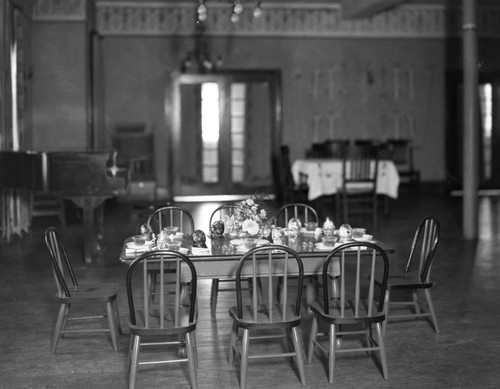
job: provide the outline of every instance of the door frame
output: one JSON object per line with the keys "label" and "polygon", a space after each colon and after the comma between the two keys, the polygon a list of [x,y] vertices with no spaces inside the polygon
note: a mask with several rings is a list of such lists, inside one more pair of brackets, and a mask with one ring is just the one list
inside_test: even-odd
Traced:
{"label": "door frame", "polygon": [[[269,162],[269,168],[272,173],[271,160],[278,155],[282,137],[282,103],[281,70],[226,70],[209,73],[191,73],[171,72],[167,87],[165,110],[167,127],[167,155],[166,162],[167,184],[166,193],[168,199],[173,199],[176,195],[175,171],[181,164],[181,153],[174,152],[180,148],[182,126],[181,119],[181,86],[189,84],[199,84],[203,82],[240,82],[268,82],[271,106],[270,112],[271,116],[271,132],[269,141],[271,142],[271,154]],[[225,117],[225,113],[229,107],[221,100],[220,112]],[[274,190],[274,185],[270,185]]]}

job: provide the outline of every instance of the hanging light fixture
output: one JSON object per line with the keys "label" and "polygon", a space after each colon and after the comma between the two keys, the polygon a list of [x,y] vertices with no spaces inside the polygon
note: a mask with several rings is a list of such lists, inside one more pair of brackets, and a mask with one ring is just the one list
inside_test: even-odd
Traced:
{"label": "hanging light fixture", "polygon": [[[243,3],[247,1],[250,2],[249,0],[227,0],[231,5],[231,15],[230,20],[234,23],[238,22],[242,13],[243,13],[244,9]],[[207,20],[208,8],[207,4],[210,0],[198,0],[197,15],[197,19],[199,22],[203,22]],[[261,0],[255,0],[255,7],[253,11],[253,15],[256,19],[262,15]],[[218,0],[214,0],[214,2],[218,2]]]}

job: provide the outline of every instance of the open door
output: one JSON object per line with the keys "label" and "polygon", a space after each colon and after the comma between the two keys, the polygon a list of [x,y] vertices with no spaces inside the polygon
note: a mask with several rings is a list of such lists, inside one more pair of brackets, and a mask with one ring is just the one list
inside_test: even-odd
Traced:
{"label": "open door", "polygon": [[204,74],[173,74],[173,106],[171,178],[172,197],[204,195],[245,195],[257,192],[272,193],[274,188],[271,164],[272,157],[276,152],[281,136],[281,127],[280,73],[276,71],[235,71]]}

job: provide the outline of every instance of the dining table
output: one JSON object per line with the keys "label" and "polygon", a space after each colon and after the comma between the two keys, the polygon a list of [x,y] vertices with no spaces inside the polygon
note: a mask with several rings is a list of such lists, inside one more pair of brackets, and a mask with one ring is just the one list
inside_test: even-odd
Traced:
{"label": "dining table", "polygon": [[[242,239],[225,235],[206,239],[205,247],[198,247],[194,241],[192,235],[183,235],[180,251],[188,256],[196,268],[197,279],[234,278],[240,260],[248,249],[244,248]],[[308,231],[303,227],[294,238],[283,233],[278,243],[288,246],[298,252],[302,261],[304,270],[304,276],[314,276],[322,274],[324,260],[331,251],[341,243],[337,243],[333,246],[326,246],[321,242],[323,238],[320,227],[313,231]],[[132,237],[124,239],[119,259],[123,264],[129,264],[143,253],[154,250],[158,250],[154,242],[139,245],[135,244]],[[311,277],[305,277],[306,295],[307,304],[312,302],[316,299],[315,289]],[[332,282],[332,286],[335,290],[335,280],[340,274],[340,267],[339,260],[331,262],[330,275]],[[394,248],[372,236],[367,236],[366,241],[376,243],[388,254],[394,253]],[[270,236],[269,239],[261,238],[256,244],[260,245],[266,244],[271,245],[278,244]],[[289,269],[293,275],[294,268]]]}
{"label": "dining table", "polygon": [[[342,186],[342,170],[343,160],[335,158],[308,158],[306,159],[296,159],[292,165],[291,170],[295,182],[299,182],[301,175],[307,177],[308,193],[308,200],[312,201],[322,196],[335,195]],[[394,199],[398,199],[398,192],[400,180],[398,171],[393,161],[389,160],[379,160],[376,189],[376,194],[385,195]]]}

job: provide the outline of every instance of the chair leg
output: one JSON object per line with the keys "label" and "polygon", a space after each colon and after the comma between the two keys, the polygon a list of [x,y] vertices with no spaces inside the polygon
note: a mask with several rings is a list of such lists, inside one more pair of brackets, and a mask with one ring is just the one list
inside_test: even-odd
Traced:
{"label": "chair leg", "polygon": [[211,313],[214,314],[216,313],[216,309],[218,297],[218,293],[219,279],[212,279],[211,298]]}
{"label": "chair leg", "polygon": [[304,365],[304,354],[302,348],[302,342],[297,327],[293,327],[291,330],[292,334],[292,341],[296,356],[297,365],[302,385],[306,385]]}
{"label": "chair leg", "polygon": [[386,352],[385,348],[384,337],[382,333],[381,323],[376,323],[377,340],[379,348],[380,355],[380,359],[382,367],[383,375],[384,379],[388,379],[388,372],[387,361]]}
{"label": "chair leg", "polygon": [[330,324],[329,337],[329,348],[328,359],[329,373],[329,377],[328,379],[330,384],[333,384],[334,375],[335,361],[335,356],[336,350],[335,352],[336,342],[336,328],[334,324]]}
{"label": "chair leg", "polygon": [[439,334],[439,328],[437,323],[437,319],[435,313],[431,297],[431,294],[429,289],[425,289],[424,291],[426,298],[429,311],[430,311],[433,324],[435,332],[438,334]]}
{"label": "chair leg", "polygon": [[123,333],[121,325],[119,310],[117,300],[116,302],[116,298],[113,302],[113,309],[116,326],[117,332],[118,334],[122,335]]}
{"label": "chair leg", "polygon": [[55,353],[59,339],[61,335],[61,331],[64,330],[66,324],[67,318],[69,311],[69,304],[61,304],[55,328],[51,346],[51,353]]}
{"label": "chair leg", "polygon": [[383,322],[383,336],[387,335],[386,334],[386,331],[387,323],[389,319],[389,315],[390,297],[390,291],[391,290],[387,289],[385,294],[384,301],[384,309],[385,319]]}
{"label": "chair leg", "polygon": [[117,337],[117,330],[118,330],[116,321],[114,305],[112,301],[110,301],[106,303],[107,313],[108,322],[110,333],[113,349],[118,352]]}
{"label": "chair leg", "polygon": [[243,331],[242,348],[240,368],[240,389],[245,389],[246,387],[246,381],[248,366],[249,344],[249,330],[245,328]]}
{"label": "chair leg", "polygon": [[316,315],[314,315],[312,322],[311,328],[310,339],[309,338],[308,352],[307,361],[310,362],[312,361],[312,357],[314,352],[314,342],[316,341],[318,329],[318,320]]}
{"label": "chair leg", "polygon": [[192,389],[197,389],[198,385],[197,384],[197,366],[195,345],[195,341],[193,338],[194,332],[190,332],[185,335],[186,348],[189,368]]}
{"label": "chair leg", "polygon": [[140,349],[140,336],[136,335],[132,335],[132,344],[130,362],[129,388],[130,389],[134,389],[135,387],[137,373],[138,365],[138,361]]}
{"label": "chair leg", "polygon": [[418,316],[421,312],[420,305],[417,290],[414,289],[412,292],[412,295],[415,312]]}
{"label": "chair leg", "polygon": [[232,327],[230,338],[228,361],[229,366],[233,365],[234,358],[234,354],[236,349],[238,333],[238,329],[237,324],[233,322]]}

